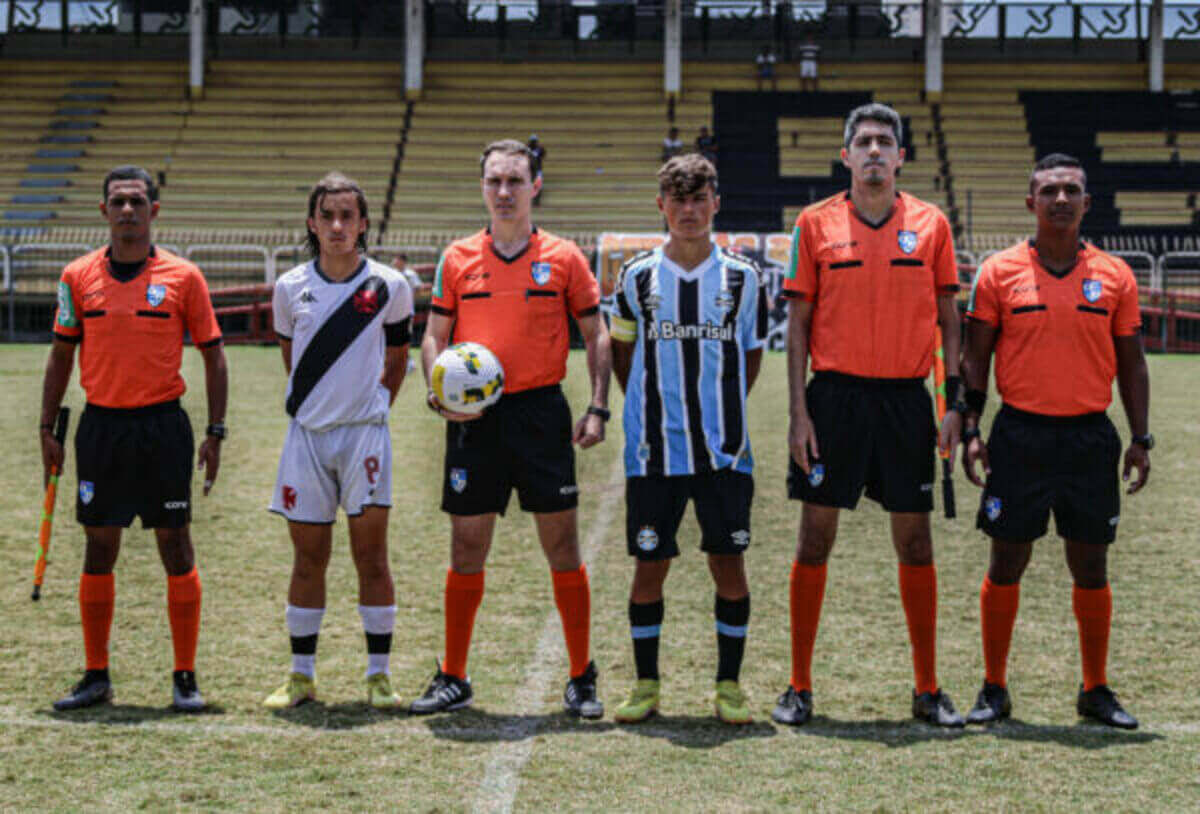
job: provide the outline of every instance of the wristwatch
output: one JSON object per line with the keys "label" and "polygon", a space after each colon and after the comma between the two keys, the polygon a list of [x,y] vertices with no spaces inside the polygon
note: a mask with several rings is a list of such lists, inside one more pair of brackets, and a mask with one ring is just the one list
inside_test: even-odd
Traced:
{"label": "wristwatch", "polygon": [[1155,445],[1155,439],[1153,435],[1148,432],[1146,435],[1134,436],[1130,439],[1132,444],[1137,444],[1144,447],[1145,450],[1149,451],[1153,449]]}
{"label": "wristwatch", "polygon": [[593,405],[589,405],[586,411],[587,414],[596,416],[607,422],[611,417],[611,412],[609,409]]}
{"label": "wristwatch", "polygon": [[220,440],[225,440],[227,433],[226,425],[222,422],[216,422],[208,425],[205,432],[206,436],[212,437]]}
{"label": "wristwatch", "polygon": [[963,431],[960,437],[960,441],[965,445],[975,438],[981,438],[981,431],[979,427],[975,426]]}

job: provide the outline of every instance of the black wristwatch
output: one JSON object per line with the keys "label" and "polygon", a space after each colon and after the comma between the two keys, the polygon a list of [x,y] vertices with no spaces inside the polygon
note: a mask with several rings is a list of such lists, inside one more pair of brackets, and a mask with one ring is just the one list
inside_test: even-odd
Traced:
{"label": "black wristwatch", "polygon": [[1141,445],[1145,450],[1149,451],[1153,449],[1155,445],[1155,439],[1153,435],[1148,432],[1146,435],[1134,436],[1131,439],[1131,443]]}
{"label": "black wristwatch", "polygon": [[963,431],[960,438],[961,443],[965,445],[969,443],[973,439],[981,437],[981,431],[979,427],[975,426]]}
{"label": "black wristwatch", "polygon": [[587,414],[596,416],[607,422],[611,417],[611,412],[609,409],[593,405],[589,405],[586,411]]}
{"label": "black wristwatch", "polygon": [[208,425],[205,432],[206,436],[212,437],[220,440],[225,440],[227,433],[226,425],[222,422],[217,422]]}

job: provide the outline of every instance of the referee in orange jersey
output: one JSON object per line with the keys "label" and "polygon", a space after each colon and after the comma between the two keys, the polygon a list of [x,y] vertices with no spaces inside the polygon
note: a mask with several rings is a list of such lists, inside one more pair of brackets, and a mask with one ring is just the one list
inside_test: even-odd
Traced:
{"label": "referee in orange jersey", "polygon": [[[936,678],[936,577],[929,521],[938,437],[931,400],[924,385],[934,360],[936,332],[940,327],[946,352],[948,393],[957,393],[960,323],[955,300],[959,282],[950,226],[939,208],[896,190],[896,177],[905,157],[900,116],[886,105],[870,104],[853,110],[846,121],[841,158],[853,177],[850,190],[807,207],[798,218],[783,292],[790,297],[788,359],[790,406],[788,496],[803,502],[796,555],[790,582],[792,677],[772,716],[778,723],[804,724],[813,712],[811,664],[825,586],[827,562],[835,542],[840,510],[855,508],[864,490],[889,513],[892,536],[899,563],[899,586],[911,643],[915,682],[912,703],[913,717],[940,726],[964,725]],[[951,449],[958,443],[959,417],[955,414],[943,425],[941,442]],[[805,381],[810,357],[814,374],[806,388]]]}
{"label": "referee in orange jersey", "polygon": [[[445,658],[422,696],[411,704],[412,713],[425,714],[469,706],[474,694],[466,669],[475,616],[484,595],[484,569],[498,513],[503,515],[515,488],[521,509],[534,515],[539,541],[550,567],[554,593],[563,628],[570,670],[563,703],[568,714],[598,718],[604,710],[596,694],[597,670],[590,656],[590,587],[578,544],[576,509],[578,501],[573,443],[584,449],[604,441],[611,359],[609,335],[599,312],[599,285],[576,244],[533,227],[530,210],[541,184],[532,150],[515,139],[489,143],[481,157],[481,189],[490,217],[490,227],[450,244],[439,261],[421,356],[427,383],[436,357],[451,342],[472,341],[485,345],[498,357],[505,375],[504,396],[481,415],[466,415],[445,409],[430,390],[429,406],[448,420],[443,476],[442,509],[451,516],[451,560],[445,583]],[[572,429],[571,413],[560,384],[566,373],[569,339],[568,316],[575,318],[586,346],[591,401]]]}
{"label": "referee in orange jersey", "polygon": [[[1031,557],[1033,541],[1045,535],[1052,512],[1074,583],[1072,599],[1079,632],[1083,680],[1076,703],[1079,714],[1111,726],[1134,729],[1138,722],[1123,709],[1107,683],[1106,668],[1113,599],[1106,569],[1108,547],[1115,539],[1120,512],[1119,464],[1122,444],[1107,414],[1115,375],[1132,436],[1121,471],[1126,482],[1137,471],[1128,493],[1138,492],[1148,479],[1153,438],[1148,431],[1149,378],[1139,335],[1141,325],[1135,276],[1123,261],[1080,241],[1080,222],[1090,205],[1085,173],[1078,159],[1054,153],[1040,160],[1032,172],[1026,205],[1037,217],[1036,238],[989,257],[979,269],[971,295],[963,366],[966,385],[964,466],[971,481],[984,488],[976,525],[992,538],[990,566],[980,592],[985,679],[968,723],[989,723],[1012,714],[1006,674],[1007,658],[1018,607],[1021,577]],[[1003,402],[984,445],[979,430],[992,354],[996,359],[996,385]],[[985,484],[976,472],[978,463],[988,476]]]}
{"label": "referee in orange jersey", "polygon": [[86,541],[79,596],[86,661],[84,678],[54,706],[58,711],[86,707],[112,699],[108,648],[115,596],[114,572],[123,530],[139,515],[145,528],[154,528],[160,557],[167,574],[167,608],[174,646],[173,706],[180,711],[197,711],[205,706],[195,679],[195,659],[200,621],[201,589],[190,534],[193,431],[179,400],[186,388],[180,370],[185,332],[201,352],[206,370],[208,425],[197,463],[205,469],[205,495],[217,476],[229,377],[205,278],[196,266],[151,244],[151,223],[160,210],[155,182],[144,169],[125,165],[112,170],[104,180],[100,210],[110,225],[110,244],[68,263],[59,281],[53,343],[44,378],[40,433],[44,467],[62,466],[63,451],[51,430],[71,375],[77,346],[80,351],[80,377],[87,401],[74,439],[78,476],[77,519],[84,527]]}

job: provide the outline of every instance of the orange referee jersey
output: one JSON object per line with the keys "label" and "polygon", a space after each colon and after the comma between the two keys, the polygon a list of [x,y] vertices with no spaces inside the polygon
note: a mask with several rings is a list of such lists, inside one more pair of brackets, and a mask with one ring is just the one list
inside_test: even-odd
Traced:
{"label": "orange referee jersey", "polygon": [[452,342],[471,341],[485,345],[497,355],[505,374],[505,393],[509,393],[556,384],[565,376],[569,342],[568,313],[580,318],[598,312],[599,285],[580,249],[573,243],[535,228],[525,249],[514,258],[504,258],[496,252],[488,229],[452,243],[442,255],[436,271],[431,307],[433,312],[454,318]]}
{"label": "orange referee jersey", "polygon": [[860,217],[847,191],[803,209],[793,229],[792,249],[784,285],[784,295],[814,302],[809,344],[813,369],[874,378],[925,378],[932,367],[937,323],[937,295],[958,291],[957,269],[950,226],[939,208],[899,191],[891,216],[875,227]]}
{"label": "orange referee jersey", "polygon": [[58,304],[53,329],[56,339],[80,344],[80,379],[88,402],[99,406],[124,409],[142,407],[179,398],[187,389],[180,372],[185,329],[199,348],[220,344],[221,336],[203,275],[195,265],[161,249],[154,247],[141,272],[125,282],[112,275],[107,248],[85,254],[65,267],[58,286]]}
{"label": "orange referee jersey", "polygon": [[1048,415],[1068,416],[1105,411],[1112,399],[1112,385],[1117,369],[1113,337],[1136,335],[1141,325],[1136,279],[1125,262],[1090,245],[1082,243],[1075,265],[1062,276],[1044,267],[1031,240],[987,258],[976,275],[966,315],[999,329],[995,347],[995,373],[998,390],[1005,403],[1022,410]]}

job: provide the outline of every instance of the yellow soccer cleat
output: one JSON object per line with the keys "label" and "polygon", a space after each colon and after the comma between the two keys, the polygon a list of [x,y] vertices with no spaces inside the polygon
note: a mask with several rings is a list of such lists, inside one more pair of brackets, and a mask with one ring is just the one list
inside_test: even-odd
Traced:
{"label": "yellow soccer cleat", "polygon": [[716,683],[715,707],[717,716],[722,722],[732,724],[749,724],[752,720],[747,697],[736,681],[724,680]]}
{"label": "yellow soccer cleat", "polygon": [[614,714],[615,720],[622,723],[637,723],[645,720],[654,714],[657,710],[660,698],[660,679],[639,679],[636,683],[628,698],[617,708]]}
{"label": "yellow soccer cleat", "polygon": [[366,681],[367,697],[368,704],[374,708],[384,710],[398,708],[402,703],[400,696],[394,692],[390,683],[390,679],[388,673],[376,673],[367,677]]}
{"label": "yellow soccer cleat", "polygon": [[316,698],[315,679],[304,674],[292,672],[287,681],[263,701],[263,706],[269,709],[280,710],[295,707]]}

